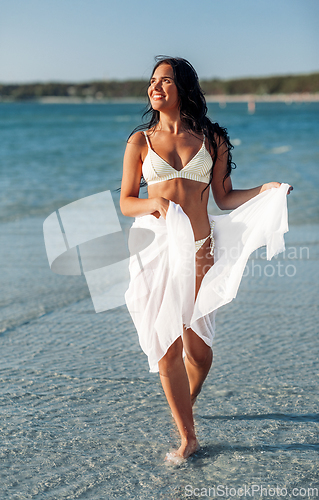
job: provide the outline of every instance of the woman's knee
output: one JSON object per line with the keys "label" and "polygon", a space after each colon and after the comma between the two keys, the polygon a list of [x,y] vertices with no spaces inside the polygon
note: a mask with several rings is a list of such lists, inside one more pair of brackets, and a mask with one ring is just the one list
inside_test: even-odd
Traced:
{"label": "woman's knee", "polygon": [[193,330],[189,329],[184,329],[184,349],[188,359],[193,365],[197,366],[201,366],[208,362],[207,360],[210,359],[212,360],[212,351],[211,347],[204,342]]}
{"label": "woman's knee", "polygon": [[189,362],[195,366],[200,367],[212,362],[213,357],[213,353],[212,348],[206,345],[205,347],[198,350],[194,349],[187,350],[186,353]]}

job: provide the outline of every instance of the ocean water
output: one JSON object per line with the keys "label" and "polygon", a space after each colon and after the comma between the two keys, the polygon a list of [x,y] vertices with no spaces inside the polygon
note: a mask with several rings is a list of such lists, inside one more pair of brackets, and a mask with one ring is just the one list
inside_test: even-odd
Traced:
{"label": "ocean water", "polygon": [[[147,360],[139,346],[135,330],[125,305],[96,315],[84,276],[62,276],[51,273],[45,251],[42,228],[44,220],[55,210],[75,200],[110,189],[123,227],[129,227],[131,220],[121,216],[118,205],[123,153],[129,132],[140,123],[143,104],[56,104],[14,103],[0,105],[0,143],[1,195],[0,199],[1,255],[0,399],[1,403],[0,480],[0,499],[107,499],[118,498],[155,499],[269,497],[311,498],[318,487],[319,444],[318,310],[319,231],[318,196],[319,131],[318,104],[257,103],[255,114],[248,114],[246,104],[209,105],[210,116],[227,128],[235,146],[233,156],[237,166],[232,175],[234,188],[246,188],[275,180],[292,184],[295,190],[288,196],[289,232],[286,236],[286,252],[269,263],[262,249],[254,253],[248,263],[237,298],[218,312],[214,345],[214,363],[195,408],[195,419],[201,450],[180,467],[166,465],[163,460],[167,451],[178,445],[178,438],[157,374],[149,374]],[[211,198],[209,213],[220,213]]]}

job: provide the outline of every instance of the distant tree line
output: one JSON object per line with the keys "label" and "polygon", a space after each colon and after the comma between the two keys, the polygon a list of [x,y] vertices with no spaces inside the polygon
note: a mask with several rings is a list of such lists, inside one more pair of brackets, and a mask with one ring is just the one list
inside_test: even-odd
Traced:
{"label": "distant tree line", "polygon": [[220,80],[216,79],[212,80],[206,80],[201,82],[201,86],[207,95],[231,95],[254,94],[260,95],[267,94],[279,94],[302,93],[308,92],[313,93],[319,92],[319,73],[313,73],[315,74],[303,75],[279,76],[252,78],[247,78],[227,80]]}
{"label": "distant tree line", "polygon": [[130,80],[128,81],[106,81],[85,83],[81,84],[59,83],[45,83],[23,84],[0,85],[0,98],[4,99],[8,98],[16,100],[23,100],[38,99],[44,97],[60,97],[79,98],[84,99],[86,98],[101,99],[131,97],[145,97],[148,82],[140,80]]}
{"label": "distant tree line", "polygon": [[[44,97],[63,97],[100,100],[104,99],[125,98],[140,98],[145,97],[148,84],[147,80],[130,80],[126,81],[101,81],[77,84],[67,83],[45,83],[0,85],[0,100],[32,100]],[[304,75],[277,76],[254,78],[245,78],[228,80],[214,79],[201,81],[201,85],[206,95],[230,95],[255,94],[260,95],[267,94],[314,93],[319,92],[319,72],[314,74]]]}

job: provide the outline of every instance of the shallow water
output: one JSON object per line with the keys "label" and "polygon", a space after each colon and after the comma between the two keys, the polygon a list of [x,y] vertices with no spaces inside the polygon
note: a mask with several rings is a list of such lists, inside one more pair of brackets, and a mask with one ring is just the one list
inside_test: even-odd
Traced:
{"label": "shallow water", "polygon": [[[2,184],[6,189],[1,201],[1,335],[0,401],[2,410],[0,452],[0,499],[110,499],[114,498],[171,499],[206,497],[242,497],[242,487],[249,492],[245,496],[283,498],[285,491],[295,498],[312,497],[307,488],[318,487],[318,313],[318,236],[317,187],[318,135],[316,131],[316,105],[257,105],[255,115],[249,116],[244,106],[211,107],[211,112],[230,132],[238,144],[234,154],[238,167],[233,176],[236,187],[249,187],[274,179],[291,182],[296,190],[288,197],[290,230],[286,237],[286,252],[269,263],[261,250],[252,255],[236,299],[217,313],[213,366],[196,406],[195,420],[202,449],[182,466],[167,466],[163,460],[167,451],[178,445],[178,438],[157,375],[149,374],[146,356],[141,352],[134,327],[125,306],[99,314],[95,313],[84,277],[54,275],[49,269],[43,241],[42,223],[51,212],[69,202],[105,189],[117,189],[126,135],[139,121],[140,105],[62,106],[55,105],[14,104],[1,106],[1,128]],[[123,226],[130,222],[121,218]]]}

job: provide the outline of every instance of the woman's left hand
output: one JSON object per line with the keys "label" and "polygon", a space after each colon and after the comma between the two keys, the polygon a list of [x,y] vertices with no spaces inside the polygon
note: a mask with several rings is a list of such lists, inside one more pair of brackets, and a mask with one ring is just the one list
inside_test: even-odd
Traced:
{"label": "woman's left hand", "polygon": [[[281,184],[282,183],[276,182],[269,182],[271,183],[266,183],[262,185],[260,193],[261,193],[269,189],[274,188],[279,188]],[[293,186],[290,185],[287,194],[289,194],[293,190]]]}

